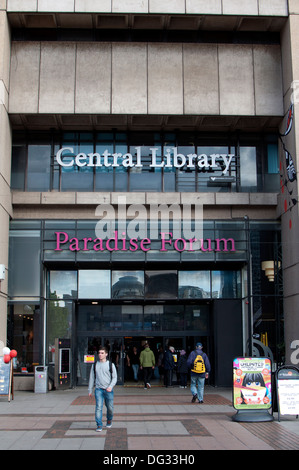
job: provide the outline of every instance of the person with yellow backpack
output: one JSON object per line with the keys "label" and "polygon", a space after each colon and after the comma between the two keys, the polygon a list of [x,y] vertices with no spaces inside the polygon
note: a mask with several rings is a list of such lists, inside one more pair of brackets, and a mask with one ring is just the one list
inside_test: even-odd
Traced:
{"label": "person with yellow backpack", "polygon": [[202,350],[202,343],[198,342],[196,344],[196,349],[190,353],[187,362],[188,366],[191,370],[191,382],[190,389],[192,394],[192,398],[191,402],[194,403],[198,399],[198,403],[203,403],[204,389],[205,379],[209,377],[211,369],[210,363],[207,355]]}

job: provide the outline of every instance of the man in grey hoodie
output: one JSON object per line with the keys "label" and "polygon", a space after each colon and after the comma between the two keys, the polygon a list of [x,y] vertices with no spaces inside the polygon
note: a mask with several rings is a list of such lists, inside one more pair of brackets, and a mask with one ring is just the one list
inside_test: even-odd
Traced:
{"label": "man in grey hoodie", "polygon": [[99,349],[99,360],[95,362],[91,369],[88,388],[89,396],[92,396],[93,387],[95,386],[95,397],[96,401],[95,418],[97,427],[96,430],[98,432],[102,431],[102,419],[103,403],[105,403],[107,410],[107,422],[106,427],[109,428],[112,426],[113,412],[113,406],[114,394],[113,389],[117,381],[117,372],[114,364],[110,364],[108,359],[107,361],[108,352],[106,348],[101,346]]}

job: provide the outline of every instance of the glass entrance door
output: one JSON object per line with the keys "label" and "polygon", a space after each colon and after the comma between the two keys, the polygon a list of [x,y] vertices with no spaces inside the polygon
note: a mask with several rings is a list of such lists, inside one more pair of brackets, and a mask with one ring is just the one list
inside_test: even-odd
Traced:
{"label": "glass entrance door", "polygon": [[122,385],[124,381],[124,363],[125,359],[123,338],[111,338],[103,337],[99,331],[99,335],[90,335],[82,333],[78,333],[77,338],[77,385],[88,385],[89,381],[90,371],[95,357],[97,356],[99,348],[102,345],[106,346],[108,350],[108,358],[115,364],[117,372],[117,384]]}
{"label": "glass entrance door", "polygon": [[110,360],[115,364],[117,372],[117,384],[122,385],[124,382],[124,375],[126,356],[124,348],[124,337],[104,337],[103,343],[107,348],[109,352],[108,355]]}

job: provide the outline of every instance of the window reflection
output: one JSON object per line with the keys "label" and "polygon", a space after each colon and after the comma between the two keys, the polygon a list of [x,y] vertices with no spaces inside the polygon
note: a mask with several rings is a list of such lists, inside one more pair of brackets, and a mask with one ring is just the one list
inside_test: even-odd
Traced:
{"label": "window reflection", "polygon": [[55,362],[55,338],[71,338],[72,330],[72,308],[73,304],[72,301],[66,301],[62,300],[56,301],[48,301],[47,306],[47,349],[49,356],[49,362]]}
{"label": "window reflection", "polygon": [[177,271],[145,271],[145,298],[163,298],[167,299],[172,298],[177,298]]}
{"label": "window reflection", "polygon": [[13,367],[15,372],[29,373],[34,371],[33,364],[39,363],[39,337],[40,315],[39,305],[23,304],[15,304],[13,307],[13,321],[14,329],[11,349],[15,349],[18,353],[17,357],[13,359]]}
{"label": "window reflection", "polygon": [[[80,191],[93,191],[93,167],[87,165],[83,166],[78,166],[74,164],[74,165],[62,168],[61,173],[61,191],[68,191],[73,190]],[[74,157],[80,153],[87,155],[93,152],[93,137],[92,133],[65,133],[63,142],[62,143],[62,147],[72,148],[74,152],[64,152],[64,162],[67,163],[74,160]]]}
{"label": "window reflection", "polygon": [[[150,271],[135,271],[85,270],[78,270],[78,289],[77,285],[77,271],[50,271],[49,280],[49,295],[51,299],[66,299],[70,298],[87,299],[163,299],[199,299],[220,298],[241,298],[241,274],[239,270],[208,271],[180,271],[172,270]],[[153,314],[161,314],[157,309]]]}
{"label": "window reflection", "polygon": [[28,145],[28,164],[27,191],[40,191],[49,190],[50,184],[50,169],[51,145]]}
{"label": "window reflection", "polygon": [[59,298],[63,299],[70,298],[77,298],[77,271],[50,271],[50,298]]}
{"label": "window reflection", "polygon": [[212,271],[212,298],[241,298],[241,275],[240,271]]}
{"label": "window reflection", "polygon": [[210,293],[210,271],[179,271],[179,298],[191,299],[192,298],[210,298],[211,294]]}
{"label": "window reflection", "polygon": [[135,298],[143,298],[144,294],[144,271],[112,271],[112,298],[116,299]]}
{"label": "window reflection", "polygon": [[110,294],[111,287],[110,272],[109,270],[79,270],[79,274],[78,283],[79,281],[78,297],[81,299],[108,299],[111,297]]}
{"label": "window reflection", "polygon": [[[13,140],[12,169],[12,188],[29,191],[46,191],[55,189],[62,191],[162,191],[170,192],[175,191],[191,192],[198,191],[212,192],[219,191],[269,191],[278,190],[279,180],[277,176],[277,137],[268,133],[265,137],[271,144],[264,148],[260,143],[260,134],[254,134],[247,140],[250,144],[240,145],[240,141],[244,143],[244,136],[229,139],[225,136],[208,134],[197,138],[191,133],[186,133],[182,139],[181,133],[162,134],[151,132],[134,132],[129,134],[117,132],[65,132],[57,136],[45,132],[42,139],[33,132],[25,135],[21,133],[15,132]],[[239,156],[232,161],[226,175],[233,178],[229,181],[213,181],[210,176],[222,177],[225,166],[222,158],[217,159],[215,168],[198,167],[196,163],[192,169],[186,165],[179,168],[174,167],[174,147],[178,155],[204,155],[209,156],[215,154],[236,154],[239,148]],[[63,161],[67,164],[74,161],[75,154],[99,154],[101,157],[106,150],[106,165],[92,166],[87,165],[81,166],[74,165],[61,167],[56,160],[52,160],[52,151],[55,155],[59,149],[68,147],[73,151],[63,151]],[[126,167],[122,165],[124,155],[131,153],[136,164],[136,148],[140,149],[142,167]],[[171,166],[151,166],[153,151],[158,165],[163,161],[166,154]]]}
{"label": "window reflection", "polygon": [[240,147],[240,172],[242,191],[255,191],[257,187],[257,177],[256,154],[256,147]]}

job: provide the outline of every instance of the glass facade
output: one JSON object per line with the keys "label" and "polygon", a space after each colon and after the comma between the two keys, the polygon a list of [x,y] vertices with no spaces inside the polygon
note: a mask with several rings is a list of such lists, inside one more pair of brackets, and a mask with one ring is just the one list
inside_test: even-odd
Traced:
{"label": "glass facade", "polygon": [[163,192],[279,192],[279,177],[277,136],[260,134],[249,135],[221,134],[137,132],[126,133],[116,132],[68,132],[62,133],[14,132],[13,139],[11,187],[15,190],[26,191],[76,191]]}
{"label": "glass facade", "polygon": [[[53,362],[55,337],[69,338],[78,343],[82,344],[106,332],[106,335],[165,335],[208,338],[212,334],[213,302],[238,300],[250,304],[253,312],[253,333],[265,338],[277,358],[280,353],[280,333],[282,325],[282,298],[280,274],[280,225],[275,222],[249,221],[204,221],[203,234],[211,239],[232,237],[235,241],[235,251],[210,252],[188,253],[172,251],[162,252],[158,248],[151,253],[156,264],[145,262],[146,257],[134,257],[135,252],[131,252],[124,262],[129,269],[124,269],[123,258],[113,257],[119,253],[102,252],[100,258],[80,258],[80,252],[66,250],[56,251],[55,232],[64,232],[75,238],[95,231],[95,221],[50,220],[44,221],[16,220],[11,222],[9,296],[9,331],[11,346],[22,350],[22,358],[17,365],[17,371],[25,370],[32,371],[35,363],[42,363],[44,353],[47,364]],[[275,282],[270,282],[261,269],[262,261],[273,260],[277,267]],[[46,332],[46,348],[43,353],[43,331]],[[28,263],[21,262],[24,256],[28,256]],[[252,271],[247,278],[248,265]],[[250,277],[252,284],[247,282]]]}

